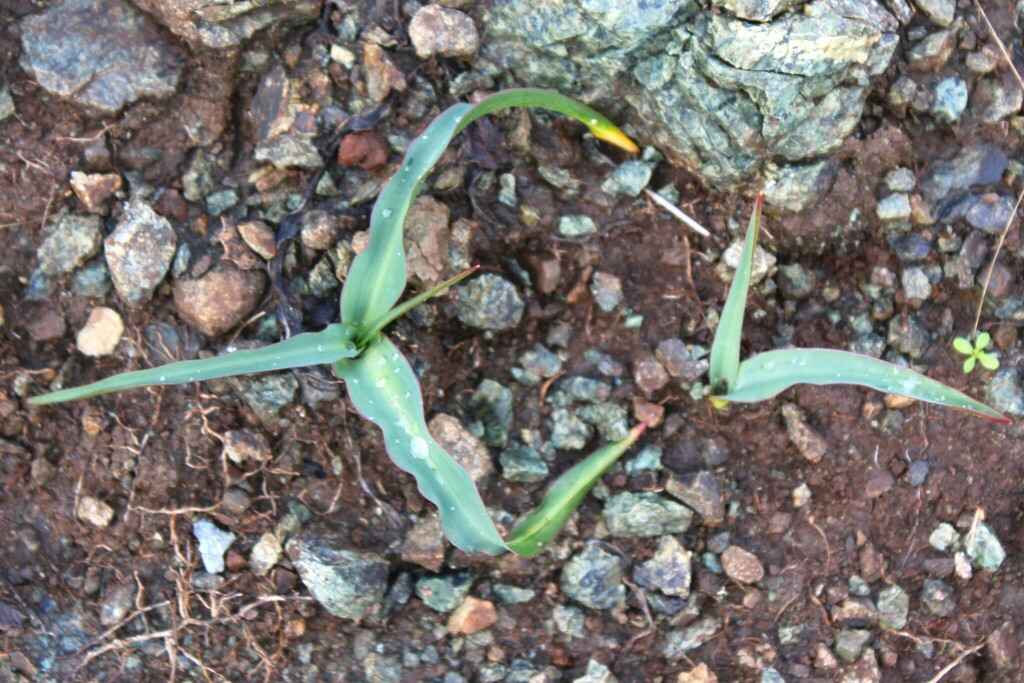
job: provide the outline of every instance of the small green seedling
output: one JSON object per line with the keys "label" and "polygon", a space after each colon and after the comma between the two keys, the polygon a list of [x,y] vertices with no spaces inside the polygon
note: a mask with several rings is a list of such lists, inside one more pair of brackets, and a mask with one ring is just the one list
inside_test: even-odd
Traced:
{"label": "small green seedling", "polygon": [[740,262],[726,300],[712,346],[709,371],[713,404],[719,408],[730,402],[755,402],[770,399],[791,386],[802,383],[818,385],[853,384],[971,412],[1004,423],[1011,422],[1006,416],[950,387],[904,367],[868,356],[833,349],[781,349],[762,353],[741,362],[739,357],[743,320],[755,249],[760,229],[763,197],[759,194],[749,225]]}
{"label": "small green seedling", "polygon": [[634,427],[625,439],[605,445],[562,475],[549,490],[538,508],[515,525],[506,544],[489,516],[470,475],[433,439],[426,427],[420,384],[407,359],[382,331],[390,322],[421,302],[446,290],[468,272],[403,304],[396,305],[406,285],[407,271],[403,237],[404,220],[426,177],[454,137],[474,120],[498,109],[523,106],[548,108],[581,121],[595,137],[635,153],[639,148],[603,115],[569,98],[544,90],[516,89],[499,92],[475,104],[457,104],[444,111],[410,145],[400,168],[381,192],[371,213],[369,244],[354,260],[341,294],[341,321],[315,333],[304,333],[257,350],[239,351],[215,358],[174,363],[165,366],[121,374],[82,387],[63,390],[29,399],[35,406],[74,400],[132,388],[199,381],[242,374],[274,371],[327,363],[344,382],[352,403],[361,414],[381,429],[390,458],[402,469],[415,476],[420,493],[438,507],[441,527],[453,544],[465,551],[497,554],[509,550],[526,557],[536,555],[554,537],[595,482],[637,439],[646,425]]}
{"label": "small green seedling", "polygon": [[953,341],[953,346],[956,351],[968,357],[964,360],[963,367],[964,375],[972,372],[978,362],[986,369],[994,371],[999,368],[998,355],[984,351],[991,344],[991,335],[987,332],[982,332],[977,335],[974,345],[965,337],[956,337]]}

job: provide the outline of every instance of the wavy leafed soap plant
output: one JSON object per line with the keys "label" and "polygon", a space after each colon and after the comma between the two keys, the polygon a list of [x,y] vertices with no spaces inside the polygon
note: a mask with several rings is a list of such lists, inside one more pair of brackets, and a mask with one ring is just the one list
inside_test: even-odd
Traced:
{"label": "wavy leafed soap plant", "polygon": [[750,284],[753,259],[761,224],[763,196],[758,195],[746,234],[743,251],[722,312],[711,350],[709,371],[712,403],[720,408],[729,402],[749,403],[766,400],[797,384],[831,385],[836,384],[853,384],[973,413],[1003,423],[1011,422],[1005,415],[953,388],[905,367],[865,355],[839,350],[815,348],[804,349],[790,348],[767,351],[740,362],[740,345],[747,295]]}
{"label": "wavy leafed soap plant", "polygon": [[512,89],[494,94],[476,104],[460,103],[444,111],[410,145],[399,170],[381,192],[371,213],[369,245],[354,259],[341,294],[341,321],[318,332],[300,334],[260,349],[240,351],[209,359],[177,362],[160,367],[120,374],[82,387],[66,389],[29,399],[30,404],[41,405],[76,400],[133,388],[193,382],[243,374],[276,371],[328,363],[344,382],[355,409],[381,429],[388,454],[397,466],[415,476],[421,494],[438,507],[441,528],[454,545],[465,551],[495,554],[510,550],[526,558],[537,554],[552,540],[596,481],[638,438],[645,425],[634,426],[627,438],[603,446],[555,480],[539,506],[520,520],[505,541],[489,516],[471,477],[432,437],[426,426],[420,385],[408,361],[383,331],[387,325],[412,307],[439,294],[473,271],[467,272],[404,303],[396,305],[408,282],[403,236],[404,220],[426,177],[454,137],[475,120],[498,109],[525,106],[547,108],[581,121],[596,138],[635,153],[639,148],[603,115],[565,96],[544,90]]}

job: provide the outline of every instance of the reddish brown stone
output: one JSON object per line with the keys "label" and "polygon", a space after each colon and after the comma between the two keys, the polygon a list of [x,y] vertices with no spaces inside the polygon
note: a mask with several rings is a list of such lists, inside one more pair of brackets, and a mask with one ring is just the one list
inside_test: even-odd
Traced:
{"label": "reddish brown stone", "polygon": [[386,143],[374,132],[369,131],[349,134],[340,140],[337,156],[338,163],[343,167],[349,168],[356,167],[366,170],[374,170],[386,164],[388,157],[388,149]]}

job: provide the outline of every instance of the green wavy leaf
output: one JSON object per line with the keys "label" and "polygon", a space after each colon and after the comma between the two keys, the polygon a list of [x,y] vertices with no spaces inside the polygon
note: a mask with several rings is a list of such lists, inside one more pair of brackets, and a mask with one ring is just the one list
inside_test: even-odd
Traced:
{"label": "green wavy leaf", "polygon": [[334,324],[317,333],[304,333],[258,349],[237,351],[213,358],[178,362],[148,369],[123,373],[80,387],[66,389],[27,399],[31,405],[43,405],[84,399],[104,394],[136,388],[196,382],[244,374],[268,372],[335,362],[340,359],[353,357],[359,352],[354,344],[355,332],[350,325]]}
{"label": "green wavy leaf", "polygon": [[783,349],[763,353],[741,362],[732,391],[718,398],[736,402],[756,402],[771,398],[793,385],[804,383],[818,385],[853,384],[970,412],[1007,424],[1011,420],[1001,413],[955,389],[907,368],[871,357],[846,351],[826,349]]}
{"label": "green wavy leaf", "polygon": [[334,364],[335,373],[344,380],[352,403],[361,414],[381,429],[388,454],[396,465],[415,477],[420,493],[438,508],[441,527],[452,543],[466,552],[501,553],[507,549],[487,512],[471,477],[430,435],[425,422],[420,385],[409,363],[392,342],[382,335],[379,340],[370,344],[358,359],[342,360]]}

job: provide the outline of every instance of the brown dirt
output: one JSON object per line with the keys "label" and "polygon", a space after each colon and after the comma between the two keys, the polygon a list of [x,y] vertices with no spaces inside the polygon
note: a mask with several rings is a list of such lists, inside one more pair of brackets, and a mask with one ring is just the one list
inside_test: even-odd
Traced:
{"label": "brown dirt", "polygon": [[[225,128],[214,148],[228,180],[251,192],[252,131],[242,112],[256,85],[250,75],[215,96],[208,86],[231,78],[231,69],[209,56],[194,57],[175,99],[136,105],[120,117],[94,119],[42,92],[16,65],[20,48],[14,35],[1,34],[0,68],[18,102],[18,116],[0,124],[0,296],[5,318],[0,339],[0,663],[38,680],[365,680],[367,660],[436,648],[441,658],[406,669],[403,680],[439,680],[449,670],[472,679],[483,664],[525,659],[538,671],[553,665],[572,681],[592,658],[607,663],[620,681],[667,680],[703,661],[725,681],[760,680],[760,668],[743,665],[758,654],[790,680],[835,680],[836,672],[813,668],[818,643],[830,646],[839,627],[830,617],[852,574],[874,575],[871,591],[897,583],[911,595],[911,620],[901,633],[874,631],[884,681],[927,681],[964,650],[994,637],[1006,642],[1010,664],[1001,669],[993,645],[966,659],[945,680],[1017,680],[1024,615],[1020,425],[998,426],[958,413],[914,404],[889,432],[862,417],[866,406],[882,399],[855,388],[800,388],[764,404],[718,412],[670,387],[655,398],[667,409],[668,423],[645,434],[643,443],[664,447],[669,471],[704,469],[703,446],[717,443],[727,454],[717,468],[735,512],[717,529],[698,524],[681,538],[697,557],[720,532],[758,557],[768,572],[757,588],[738,585],[693,563],[700,612],[722,618],[722,632],[680,662],[662,656],[665,633],[686,621],[659,619],[651,630],[634,591],[624,611],[586,611],[586,638],[576,639],[545,629],[553,606],[571,601],[559,591],[558,574],[568,552],[595,534],[601,503],[589,497],[558,551],[533,560],[472,558],[449,550],[449,565],[473,567],[476,595],[491,597],[490,584],[501,581],[537,589],[532,603],[501,606],[490,644],[461,644],[439,627],[445,620],[415,599],[376,620],[355,624],[332,617],[314,603],[285,560],[267,577],[256,577],[245,566],[251,545],[298,501],[356,547],[381,553],[391,561],[392,576],[423,569],[400,562],[395,545],[425,506],[412,481],[389,463],[373,430],[341,399],[314,410],[295,402],[274,422],[261,422],[223,382],[116,395],[56,408],[31,408],[14,392],[16,378],[27,378],[31,393],[41,392],[70,358],[76,383],[155,363],[162,351],[144,341],[141,330],[152,321],[177,322],[167,290],[142,309],[128,310],[112,292],[102,303],[122,312],[135,356],[93,360],[74,355],[73,337],[96,302],[61,292],[43,302],[23,298],[46,221],[62,211],[83,211],[66,182],[72,169],[136,171],[150,184],[178,188],[192,145],[181,124],[192,112]],[[711,196],[679,171],[663,170],[658,180],[676,180],[693,212],[716,236],[704,241],[655,210],[621,200],[603,222],[604,234],[582,245],[552,238],[551,217],[589,208],[610,166],[590,165],[574,128],[545,129],[534,123],[537,158],[569,169],[587,188],[579,199],[563,203],[528,163],[516,167],[519,195],[549,219],[530,229],[490,195],[473,199],[462,189],[439,197],[453,213],[479,222],[471,253],[485,267],[508,273],[509,259],[539,253],[556,255],[564,272],[554,294],[531,296],[523,323],[512,333],[483,337],[457,324],[446,302],[436,303],[433,328],[400,322],[397,335],[422,373],[428,412],[464,413],[465,398],[485,376],[510,384],[509,368],[560,323],[573,327],[567,372],[591,372],[582,351],[598,347],[629,369],[613,395],[624,402],[637,393],[630,379],[632,363],[672,335],[710,344],[703,311],[721,303],[725,289],[705,256],[729,244],[726,216],[745,224],[750,198]],[[902,162],[922,166],[958,140],[953,133],[926,131],[912,120],[886,119],[880,129],[845,145],[841,177],[820,208],[800,218],[779,216],[776,247],[782,264],[797,260],[845,294],[833,305],[816,295],[787,312],[777,293],[752,297],[745,352],[769,349],[780,325],[793,324],[795,344],[843,347],[853,331],[830,325],[822,313],[839,309],[847,321],[863,305],[852,296],[877,264],[896,268],[888,247],[878,234],[855,234],[837,250],[824,237],[855,208],[872,216],[881,175]],[[934,617],[919,602],[932,530],[943,520],[963,526],[980,507],[1008,555],[999,572],[954,582],[957,608],[949,617]],[[238,535],[221,585],[203,588],[189,519],[200,510]],[[645,318],[641,330],[628,330],[585,297],[569,305],[566,296],[591,267],[622,277],[626,304]],[[969,328],[977,292],[962,292],[945,280],[920,310],[929,329]],[[825,460],[811,466],[791,446],[778,409],[784,399],[798,403],[830,447]],[[231,467],[221,456],[222,433],[246,426],[266,433],[275,456],[258,467]],[[981,393],[981,375],[963,376],[944,336],[921,359],[932,377]],[[483,497],[516,514],[536,505],[540,489],[495,479]],[[75,519],[75,504],[86,494],[101,498],[116,511],[112,526],[99,530]],[[517,386],[515,430],[546,425],[536,391]],[[114,629],[99,623],[99,604],[118,589],[132,591],[132,607]],[[57,313],[68,329],[54,341],[36,341],[26,330],[44,313]],[[651,556],[655,543],[650,539],[611,539],[630,566]],[[235,516],[219,506],[224,490],[244,483],[253,505]],[[657,488],[662,481],[618,475],[605,479],[611,491]],[[191,244],[206,221],[197,206],[174,226]],[[915,489],[905,479],[909,458],[931,464],[927,484]],[[892,474],[896,483],[876,499],[866,497],[867,485],[880,471]],[[798,623],[805,628],[800,644],[780,646],[776,629]],[[802,482],[814,491],[809,509],[794,509],[791,491]],[[0,10],[0,25],[35,8],[18,1]],[[398,115],[376,128],[379,136],[402,131],[406,121]],[[507,147],[482,162],[512,168]],[[281,37],[279,45],[302,45],[308,29]],[[1010,149],[1020,149],[1011,130],[996,137]],[[366,490],[400,513],[393,520]],[[566,468],[575,455],[561,454],[555,469]],[[1020,260],[1007,253],[1015,273],[1018,293]],[[366,227],[366,213],[355,211],[356,228]],[[277,302],[268,299],[262,309],[273,316]],[[439,67],[426,75],[444,82]]]}

